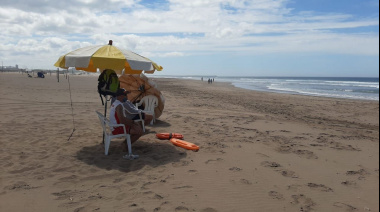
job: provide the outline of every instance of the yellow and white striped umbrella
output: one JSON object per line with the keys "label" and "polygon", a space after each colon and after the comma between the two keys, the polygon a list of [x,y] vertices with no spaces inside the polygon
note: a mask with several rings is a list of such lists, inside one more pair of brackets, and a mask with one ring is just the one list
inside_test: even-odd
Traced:
{"label": "yellow and white striped umbrella", "polygon": [[54,65],[57,67],[66,69],[70,67],[74,67],[78,70],[81,70],[89,72],[97,72],[98,68],[101,72],[105,69],[113,69],[116,73],[121,74],[124,69],[124,74],[140,74],[144,71],[146,73],[154,73],[155,70],[162,71],[163,68],[155,63],[151,60],[133,52],[124,49],[118,48],[112,45],[112,41],[110,40],[108,45],[99,45],[86,47],[78,49],[62,56],[58,60]]}

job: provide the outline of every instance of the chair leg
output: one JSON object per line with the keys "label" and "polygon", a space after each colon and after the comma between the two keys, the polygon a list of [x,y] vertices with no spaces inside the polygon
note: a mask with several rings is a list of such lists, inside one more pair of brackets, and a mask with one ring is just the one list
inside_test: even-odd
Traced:
{"label": "chair leg", "polygon": [[128,154],[123,156],[123,158],[131,160],[138,159],[139,157],[139,155],[133,155],[132,152],[132,147],[130,135],[128,134],[126,137],[128,152]]}
{"label": "chair leg", "polygon": [[139,115],[141,122],[143,130],[144,134],[145,132],[145,125],[143,117],[142,119],[142,115],[140,112]]}
{"label": "chair leg", "polygon": [[105,150],[105,155],[109,155],[108,154],[110,143],[110,139],[111,138],[107,137],[106,136],[104,144]]}
{"label": "chair leg", "polygon": [[128,134],[126,139],[127,143],[128,153],[130,156],[132,154],[131,139],[129,134]]}
{"label": "chair leg", "polygon": [[155,113],[153,113],[153,118],[151,122],[150,121],[150,125],[153,125],[156,121],[155,117]]}
{"label": "chair leg", "polygon": [[145,133],[146,132],[145,128],[145,124],[143,119],[141,122],[142,124],[143,132]]}

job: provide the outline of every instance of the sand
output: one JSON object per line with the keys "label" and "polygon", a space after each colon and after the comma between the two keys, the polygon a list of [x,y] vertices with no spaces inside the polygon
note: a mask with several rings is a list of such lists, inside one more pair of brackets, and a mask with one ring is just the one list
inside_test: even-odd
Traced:
{"label": "sand", "polygon": [[[129,211],[133,212],[156,211],[242,212],[293,211],[379,211],[379,102],[336,99],[257,92],[240,89],[225,83],[208,84],[200,81],[165,79],[155,79],[166,100],[164,112],[160,118],[133,147],[134,154],[140,154],[140,159],[133,161],[122,159],[121,138],[111,142],[110,155],[104,156],[101,127],[94,110],[105,111],[96,90],[97,76],[69,76],[72,102],[71,108],[68,78],[61,76],[59,84],[55,76],[47,75],[45,79],[29,78],[24,74],[0,73],[0,162],[1,166],[0,183],[0,211]],[[155,133],[172,132],[184,134],[186,140],[201,146],[199,153],[173,146],[169,141],[156,140]]]}

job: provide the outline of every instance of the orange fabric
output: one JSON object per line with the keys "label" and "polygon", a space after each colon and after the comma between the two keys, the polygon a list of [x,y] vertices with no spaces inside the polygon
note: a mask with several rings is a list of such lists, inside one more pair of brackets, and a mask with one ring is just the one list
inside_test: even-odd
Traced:
{"label": "orange fabric", "polygon": [[[158,99],[158,107],[155,108],[155,119],[159,118],[162,114],[164,109],[165,101],[165,100],[163,96],[159,90],[149,83],[149,82],[148,78],[142,75],[123,75],[119,77],[120,85],[120,87],[125,89],[126,90],[132,92],[128,94],[128,100],[132,102],[133,103],[139,102],[143,97],[149,95],[153,95],[157,97]],[[144,87],[144,91],[139,90],[139,87],[143,85]]]}

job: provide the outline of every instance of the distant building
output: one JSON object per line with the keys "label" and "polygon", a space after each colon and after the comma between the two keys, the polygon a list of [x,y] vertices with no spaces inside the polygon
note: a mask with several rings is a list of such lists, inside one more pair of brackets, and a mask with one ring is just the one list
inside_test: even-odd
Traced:
{"label": "distant building", "polygon": [[18,66],[18,65],[14,66],[2,66],[2,70],[5,71],[19,71]]}
{"label": "distant building", "polygon": [[19,69],[18,65],[17,64],[14,66],[1,66],[1,71],[4,72],[16,72],[25,71],[25,69]]}

